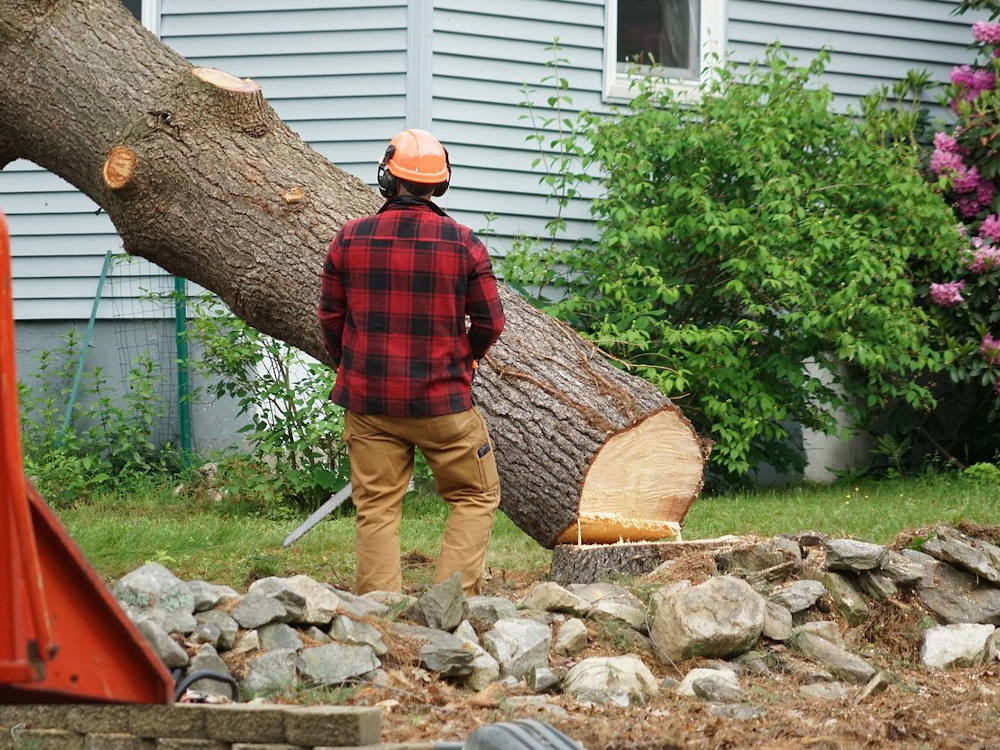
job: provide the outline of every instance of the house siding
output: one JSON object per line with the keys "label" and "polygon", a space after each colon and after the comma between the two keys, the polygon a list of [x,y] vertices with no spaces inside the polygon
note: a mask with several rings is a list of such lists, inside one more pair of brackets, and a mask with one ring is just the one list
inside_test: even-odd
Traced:
{"label": "house siding", "polygon": [[[405,126],[431,127],[450,149],[455,181],[441,203],[459,220],[484,233],[493,251],[502,255],[520,235],[541,236],[557,207],[545,197],[537,144],[528,140],[547,111],[553,53],[544,48],[559,37],[560,75],[568,80],[569,116],[581,109],[607,111],[602,92],[605,4],[599,0],[327,0],[162,0],[159,28],[163,40],[194,63],[256,79],[280,116],[319,152],[348,171],[374,184],[374,165],[388,137]],[[839,108],[856,107],[860,96],[914,68],[927,68],[936,80],[945,80],[952,65],[969,62],[970,16],[951,16],[956,3],[944,0],[728,0],[726,8],[726,47],[741,66],[761,56],[768,43],[778,40],[804,63],[825,45],[833,50],[826,78]],[[94,203],[58,178],[22,160],[0,172],[0,205],[10,217],[16,317],[20,320],[82,319],[88,316],[104,254],[121,246],[110,220]],[[563,211],[569,240],[593,235],[586,199],[574,200]],[[112,306],[104,304],[99,315],[112,317]],[[431,70],[407,70],[422,60]],[[530,98],[535,108],[521,106]]]}

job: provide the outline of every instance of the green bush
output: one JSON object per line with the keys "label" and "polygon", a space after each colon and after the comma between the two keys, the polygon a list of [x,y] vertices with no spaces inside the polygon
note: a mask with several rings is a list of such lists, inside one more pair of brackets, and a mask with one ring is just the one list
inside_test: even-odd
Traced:
{"label": "green bush", "polygon": [[701,432],[717,441],[711,462],[716,471],[738,476],[766,461],[781,470],[801,469],[805,458],[788,437],[791,422],[830,433],[837,429],[832,411],[843,407],[860,427],[897,402],[925,408],[932,400],[915,375],[941,366],[929,341],[931,325],[910,275],[911,265],[954,253],[960,242],[948,205],[922,178],[916,146],[887,138],[885,116],[877,126],[831,112],[831,92],[816,83],[829,57],[824,51],[808,67],[796,67],[785,52],[771,47],[762,63],[741,74],[732,64],[721,65],[706,81],[697,102],[683,102],[656,76],[642,77],[628,109],[606,116],[586,112],[548,145],[565,155],[583,154],[571,182],[598,179],[602,192],[592,204],[600,239],[568,250],[526,242],[503,265],[505,277],[590,338],[674,399]]}

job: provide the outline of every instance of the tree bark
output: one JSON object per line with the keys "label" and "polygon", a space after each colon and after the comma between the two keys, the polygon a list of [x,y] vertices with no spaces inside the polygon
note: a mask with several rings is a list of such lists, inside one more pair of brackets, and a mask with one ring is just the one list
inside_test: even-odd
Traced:
{"label": "tree bark", "polygon": [[[0,0],[0,168],[14,158],[27,158],[67,180],[105,209],[119,232],[125,250],[212,290],[245,322],[328,362],[317,322],[319,276],[328,243],[346,220],[376,211],[382,201],[372,189],[319,156],[277,117],[253,81],[194,67],[137,24],[118,0]],[[505,511],[526,531],[546,547],[564,539],[655,538],[671,535],[700,489],[706,448],[677,408],[652,386],[619,370],[566,326],[542,314],[506,288],[500,290],[509,321],[507,330],[478,371],[474,394],[494,437]]]}

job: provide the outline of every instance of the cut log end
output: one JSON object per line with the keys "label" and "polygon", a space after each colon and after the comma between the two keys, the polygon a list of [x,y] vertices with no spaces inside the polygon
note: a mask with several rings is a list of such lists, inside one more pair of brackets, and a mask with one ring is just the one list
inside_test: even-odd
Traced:
{"label": "cut log end", "polygon": [[679,522],[649,520],[638,518],[630,518],[614,513],[581,513],[576,523],[564,530],[556,540],[556,544],[612,544],[624,541],[629,542],[645,541],[680,540],[681,528]]}
{"label": "cut log end", "polygon": [[212,68],[196,67],[191,70],[193,75],[200,80],[222,90],[235,93],[254,94],[260,92],[260,86],[250,78],[241,79],[227,72]]}
{"label": "cut log end", "polygon": [[102,174],[105,185],[112,190],[119,190],[130,182],[138,161],[138,155],[127,147],[117,146],[111,150],[103,165]]}

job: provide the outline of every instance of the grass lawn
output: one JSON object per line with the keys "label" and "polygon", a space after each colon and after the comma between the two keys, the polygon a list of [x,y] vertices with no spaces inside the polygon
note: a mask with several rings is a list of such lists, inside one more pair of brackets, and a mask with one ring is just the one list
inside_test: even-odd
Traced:
{"label": "grass lawn", "polygon": [[[225,501],[214,504],[198,497],[175,497],[168,483],[120,494],[98,497],[58,513],[79,546],[103,576],[112,580],[148,561],[159,561],[185,580],[198,578],[243,589],[250,578],[303,573],[348,589],[353,583],[353,515],[326,520],[287,550],[280,547],[282,540],[304,517],[293,516],[276,520],[228,513]],[[956,523],[963,519],[979,523],[995,523],[1000,517],[1000,489],[991,483],[944,473],[897,480],[864,480],[825,487],[799,486],[734,493],[701,498],[692,505],[684,524],[684,539],[708,538],[730,533],[772,535],[810,530],[886,543],[902,530],[938,523]],[[425,563],[436,555],[448,507],[435,498],[411,494],[404,504],[404,518],[400,531],[405,584],[429,582],[431,567]],[[493,576],[513,572],[545,577],[551,554],[515,526],[504,514],[498,514],[487,555],[487,565]]]}

